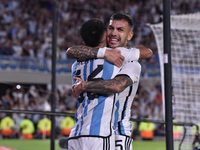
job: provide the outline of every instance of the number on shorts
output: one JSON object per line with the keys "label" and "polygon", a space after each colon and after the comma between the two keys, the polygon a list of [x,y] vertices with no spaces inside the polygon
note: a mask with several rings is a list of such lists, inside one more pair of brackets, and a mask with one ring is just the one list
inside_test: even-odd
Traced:
{"label": "number on shorts", "polygon": [[124,150],[123,149],[122,143],[121,145],[122,140],[116,140],[115,143],[116,148],[120,150]]}

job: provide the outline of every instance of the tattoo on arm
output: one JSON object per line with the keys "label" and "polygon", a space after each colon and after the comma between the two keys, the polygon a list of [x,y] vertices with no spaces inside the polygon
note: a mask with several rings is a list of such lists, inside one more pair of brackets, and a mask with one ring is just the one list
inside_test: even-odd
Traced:
{"label": "tattoo on arm", "polygon": [[97,57],[98,48],[94,48],[86,46],[73,46],[75,47],[70,47],[67,51],[66,53],[68,58],[73,58],[78,60],[79,61],[84,61],[90,59],[96,59]]}
{"label": "tattoo on arm", "polygon": [[120,82],[122,86],[121,85],[121,90],[123,90],[129,86],[133,84],[133,82],[131,78],[127,75],[119,75],[114,78],[114,79],[119,81]]}
{"label": "tattoo on arm", "polygon": [[114,93],[112,90],[112,86],[113,88],[116,84],[116,81],[114,80],[104,80],[100,81],[89,81],[86,87],[85,86],[85,90],[93,93],[103,94],[107,94],[109,95]]}
{"label": "tattoo on arm", "polygon": [[116,93],[122,92],[124,89],[132,84],[132,80],[127,76],[125,75],[121,75],[114,78],[114,79],[98,81],[91,81],[87,82],[87,83],[84,88],[85,90],[85,92],[90,92],[94,93],[110,95]]}

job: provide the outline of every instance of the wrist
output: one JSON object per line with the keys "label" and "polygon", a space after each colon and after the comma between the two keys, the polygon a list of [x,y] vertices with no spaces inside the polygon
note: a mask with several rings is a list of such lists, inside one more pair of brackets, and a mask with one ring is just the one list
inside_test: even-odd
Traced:
{"label": "wrist", "polygon": [[97,58],[104,58],[105,53],[106,49],[106,47],[102,48],[99,48],[98,52],[97,53]]}

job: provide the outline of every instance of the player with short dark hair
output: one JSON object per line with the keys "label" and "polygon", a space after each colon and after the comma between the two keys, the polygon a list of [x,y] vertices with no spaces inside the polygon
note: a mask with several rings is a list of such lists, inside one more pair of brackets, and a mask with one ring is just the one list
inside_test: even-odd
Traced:
{"label": "player with short dark hair", "polygon": [[94,18],[92,19],[91,19],[87,21],[81,26],[80,30],[80,34],[85,44],[85,45],[93,47],[97,47],[99,44],[104,43],[105,45],[105,41],[102,41],[103,37],[106,31],[106,28],[104,24],[101,20]]}
{"label": "player with short dark hair", "polygon": [[110,21],[113,20],[122,20],[127,21],[130,27],[131,27],[131,31],[133,31],[134,26],[134,22],[132,18],[128,15],[123,13],[115,13],[110,17]]}

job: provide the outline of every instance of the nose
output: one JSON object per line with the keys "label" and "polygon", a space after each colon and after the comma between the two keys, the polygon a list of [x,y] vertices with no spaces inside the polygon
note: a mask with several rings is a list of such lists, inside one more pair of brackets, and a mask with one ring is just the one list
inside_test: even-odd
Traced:
{"label": "nose", "polygon": [[115,29],[114,28],[111,32],[112,37],[113,36],[116,36],[117,34],[117,30]]}

